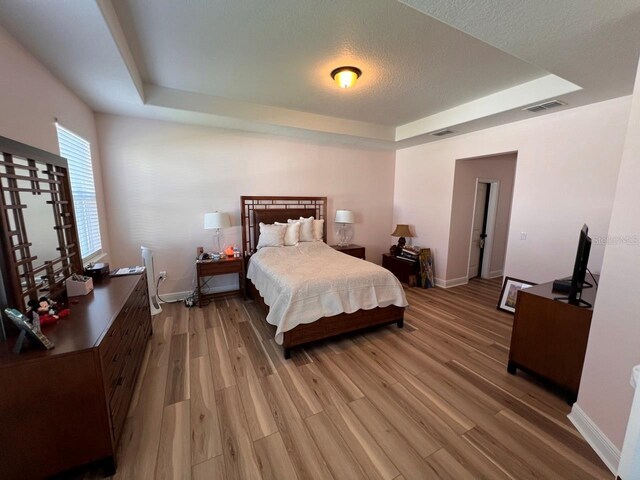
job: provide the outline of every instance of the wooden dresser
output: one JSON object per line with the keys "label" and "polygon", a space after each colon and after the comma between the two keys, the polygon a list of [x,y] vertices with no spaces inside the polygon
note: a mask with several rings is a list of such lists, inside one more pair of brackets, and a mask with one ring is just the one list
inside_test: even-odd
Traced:
{"label": "wooden dresser", "polygon": [[87,296],[72,298],[80,303],[70,305],[71,315],[48,327],[43,327],[43,332],[55,343],[55,348],[48,351],[31,348],[19,356],[11,352],[15,338],[0,346],[0,479],[41,478],[96,461],[104,462],[106,473],[111,474],[115,470],[117,447],[151,330],[151,319],[145,274],[107,279],[95,283],[95,290]]}
{"label": "wooden dresser", "polygon": [[[572,405],[577,398],[590,329],[593,307],[583,308],[553,299],[567,294],[552,291],[553,282],[549,282],[518,291],[509,355],[508,372],[514,374],[520,369],[544,378],[565,392],[568,404]],[[594,306],[597,292],[596,288],[583,289],[583,299]]]}

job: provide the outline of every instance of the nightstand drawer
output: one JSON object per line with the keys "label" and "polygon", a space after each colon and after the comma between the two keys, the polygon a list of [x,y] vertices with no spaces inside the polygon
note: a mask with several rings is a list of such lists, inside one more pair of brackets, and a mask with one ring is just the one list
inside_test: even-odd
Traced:
{"label": "nightstand drawer", "polygon": [[366,247],[354,244],[349,244],[351,245],[343,246],[335,245],[331,245],[331,247],[340,252],[354,257],[359,258],[365,260],[365,248]]}
{"label": "nightstand drawer", "polygon": [[242,258],[235,259],[221,260],[217,262],[202,262],[197,264],[199,276],[209,276],[230,273],[239,273],[243,271]]}

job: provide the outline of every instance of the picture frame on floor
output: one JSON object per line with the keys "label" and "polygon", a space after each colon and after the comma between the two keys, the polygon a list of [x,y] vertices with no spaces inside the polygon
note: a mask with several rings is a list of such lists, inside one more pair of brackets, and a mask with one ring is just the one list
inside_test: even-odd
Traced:
{"label": "picture frame on floor", "polygon": [[510,313],[515,314],[515,310],[518,291],[537,285],[535,283],[510,277],[505,277],[499,299],[497,309],[503,311]]}

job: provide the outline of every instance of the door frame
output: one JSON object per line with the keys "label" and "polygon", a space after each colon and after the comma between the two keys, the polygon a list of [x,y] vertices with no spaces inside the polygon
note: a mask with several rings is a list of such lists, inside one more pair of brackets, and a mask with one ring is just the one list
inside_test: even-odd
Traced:
{"label": "door frame", "polygon": [[492,255],[493,247],[499,195],[500,180],[487,178],[477,177],[475,182],[473,212],[470,226],[470,230],[468,246],[467,279],[469,279],[469,267],[471,260],[471,245],[473,241],[473,227],[474,223],[478,189],[479,183],[485,183],[490,185],[489,198],[487,207],[486,230],[486,235],[485,244],[482,257],[482,264],[480,267],[480,278],[490,278],[490,260]]}

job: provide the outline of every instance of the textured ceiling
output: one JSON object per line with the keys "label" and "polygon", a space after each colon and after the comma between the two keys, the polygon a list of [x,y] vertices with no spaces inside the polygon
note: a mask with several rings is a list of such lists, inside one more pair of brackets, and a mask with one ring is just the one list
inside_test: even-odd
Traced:
{"label": "textured ceiling", "polygon": [[[441,139],[429,133],[448,127],[454,135],[546,114],[523,112],[523,107],[557,97],[567,103],[564,109],[631,94],[640,48],[640,0],[352,0],[339,2],[331,0],[94,0],[34,1],[0,0],[0,25],[96,111],[382,148],[397,148]],[[354,88],[342,91],[333,84],[328,72],[343,63],[362,67],[363,76]]]}
{"label": "textured ceiling", "polygon": [[[118,0],[114,5],[145,82],[175,89],[196,92],[261,104],[387,125],[403,124],[542,76],[547,73],[426,15],[417,14],[414,9],[390,0],[308,1],[297,0],[186,2],[155,0],[151,9],[148,1]],[[332,69],[345,64],[358,66],[364,73],[354,88],[347,90],[337,89],[329,75]]]}

